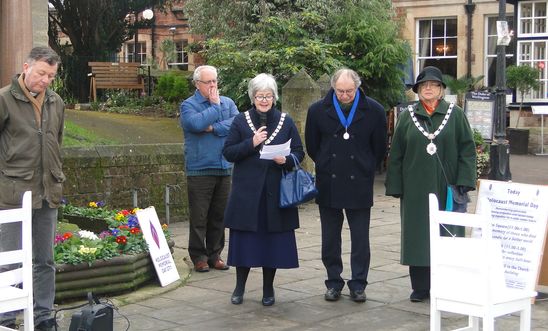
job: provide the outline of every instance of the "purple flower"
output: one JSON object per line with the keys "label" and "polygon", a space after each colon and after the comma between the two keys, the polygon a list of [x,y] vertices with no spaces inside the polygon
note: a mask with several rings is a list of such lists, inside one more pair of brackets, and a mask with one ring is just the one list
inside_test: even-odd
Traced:
{"label": "purple flower", "polygon": [[107,204],[103,201],[97,201],[96,203],[98,208],[101,208],[105,206]]}
{"label": "purple flower", "polygon": [[57,234],[56,236],[55,234],[54,243],[56,244],[64,242],[65,239],[64,238],[62,235]]}
{"label": "purple flower", "polygon": [[132,215],[131,214],[128,218],[127,224],[130,228],[135,227],[137,227],[139,225],[136,216]]}
{"label": "purple flower", "polygon": [[111,229],[111,232],[113,236],[116,236],[121,232],[117,229]]}

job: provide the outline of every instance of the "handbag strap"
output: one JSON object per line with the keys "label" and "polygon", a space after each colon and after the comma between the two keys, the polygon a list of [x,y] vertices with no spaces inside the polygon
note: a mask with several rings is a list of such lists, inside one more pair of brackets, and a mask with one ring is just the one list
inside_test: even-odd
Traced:
{"label": "handbag strap", "polygon": [[291,156],[294,162],[294,164],[295,168],[300,169],[301,167],[300,163],[297,157],[292,153],[288,154]]}
{"label": "handbag strap", "polygon": [[[297,158],[293,153],[290,153],[289,156],[291,156],[294,162],[295,171],[296,170],[301,169],[301,167],[300,163]],[[282,169],[282,174],[284,175],[291,171],[288,171],[284,166]]]}

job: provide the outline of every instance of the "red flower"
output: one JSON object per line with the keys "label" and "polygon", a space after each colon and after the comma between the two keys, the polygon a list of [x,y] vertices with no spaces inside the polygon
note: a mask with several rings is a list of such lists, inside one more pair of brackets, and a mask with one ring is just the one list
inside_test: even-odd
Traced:
{"label": "red flower", "polygon": [[118,228],[121,230],[125,230],[129,229],[129,226],[125,225],[120,225]]}
{"label": "red flower", "polygon": [[140,229],[135,227],[130,229],[130,233],[135,235],[139,233],[140,231]]}
{"label": "red flower", "polygon": [[127,237],[125,236],[117,236],[116,238],[116,242],[119,244],[126,244],[127,242]]}
{"label": "red flower", "polygon": [[63,239],[66,240],[72,237],[74,235],[70,232],[67,232],[63,234]]}
{"label": "red flower", "polygon": [[129,215],[131,212],[127,210],[121,210],[119,213],[123,214],[125,216]]}

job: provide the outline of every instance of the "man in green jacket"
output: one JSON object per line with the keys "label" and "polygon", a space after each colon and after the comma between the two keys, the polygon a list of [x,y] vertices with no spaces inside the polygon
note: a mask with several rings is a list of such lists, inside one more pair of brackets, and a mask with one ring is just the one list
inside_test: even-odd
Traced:
{"label": "man in green jacket", "polygon": [[[64,121],[64,104],[60,96],[48,88],[55,78],[60,62],[59,56],[49,47],[34,47],[23,65],[22,73],[14,77],[11,84],[0,89],[0,209],[20,208],[23,193],[28,190],[32,191],[33,212],[32,217],[34,301],[35,330],[53,330],[55,322],[51,317],[55,293],[55,268],[53,254],[53,247],[57,212],[62,196],[62,187],[65,177],[62,171],[61,149]],[[7,224],[0,229],[0,251],[16,249],[21,243],[20,225]],[[15,327],[15,314],[0,314],[0,325]]]}

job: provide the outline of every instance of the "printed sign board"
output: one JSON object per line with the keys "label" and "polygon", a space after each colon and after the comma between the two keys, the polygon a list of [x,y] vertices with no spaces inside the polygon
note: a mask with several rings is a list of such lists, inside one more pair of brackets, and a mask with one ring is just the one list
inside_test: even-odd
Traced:
{"label": "printed sign board", "polygon": [[472,129],[477,129],[485,140],[492,140],[493,120],[493,115],[495,103],[495,97],[492,93],[483,91],[474,91],[466,93],[465,102],[464,110]]}
{"label": "printed sign board", "polygon": [[501,240],[506,283],[508,287],[520,289],[535,290],[537,278],[539,272],[545,238],[548,214],[548,186],[533,185],[508,182],[485,180],[480,180],[476,213],[481,211],[481,198],[486,198],[491,205],[493,238]]}
{"label": "printed sign board", "polygon": [[150,255],[162,287],[166,286],[180,279],[177,269],[167,242],[163,233],[162,228],[155,210],[153,206],[148,208],[139,210],[136,213],[144,237],[148,245]]}

